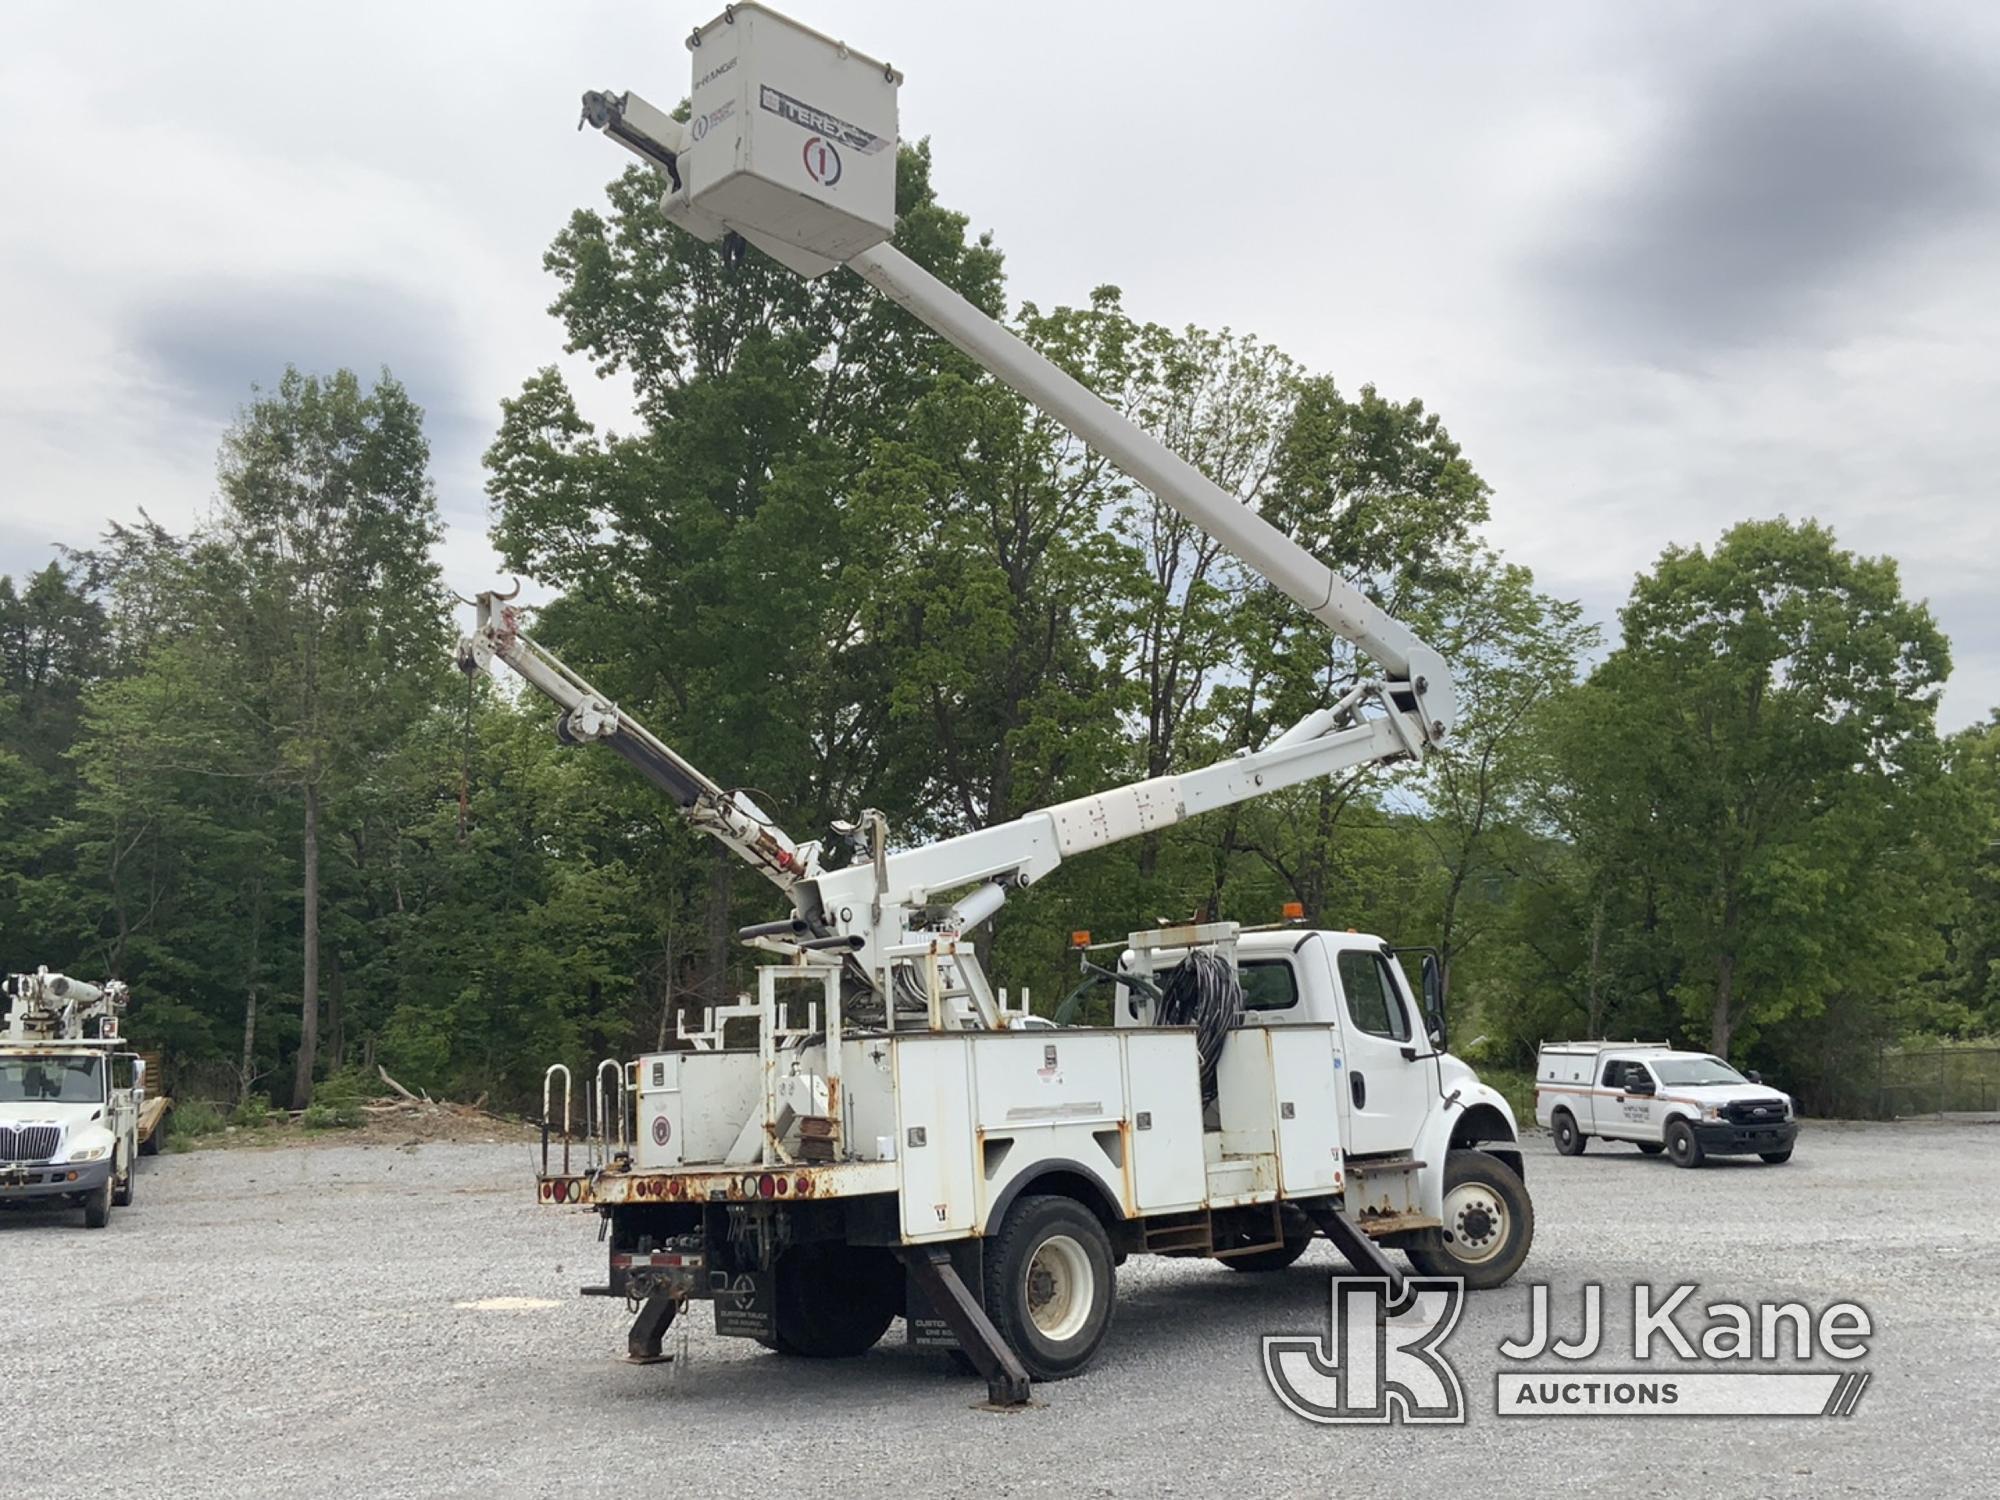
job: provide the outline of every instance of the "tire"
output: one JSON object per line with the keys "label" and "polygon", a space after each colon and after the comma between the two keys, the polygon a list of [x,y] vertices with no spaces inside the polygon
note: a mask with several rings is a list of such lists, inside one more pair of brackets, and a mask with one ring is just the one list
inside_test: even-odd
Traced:
{"label": "tire", "polygon": [[139,1146],[139,1154],[143,1156],[154,1156],[160,1153],[161,1139],[165,1129],[165,1116],[155,1123],[153,1131],[142,1140]]}
{"label": "tire", "polygon": [[1303,1255],[1311,1243],[1312,1236],[1308,1234],[1301,1237],[1288,1237],[1283,1244],[1266,1249],[1218,1259],[1232,1270],[1247,1273],[1280,1271],[1289,1267]]}
{"label": "tire", "polygon": [[1702,1166],[1706,1154],[1685,1119],[1674,1119],[1668,1123],[1665,1134],[1665,1150],[1675,1165],[1685,1168],[1696,1168]]}
{"label": "tire", "polygon": [[1579,1156],[1585,1149],[1588,1138],[1580,1130],[1571,1112],[1566,1109],[1558,1109],[1552,1115],[1550,1127],[1557,1153],[1566,1156]]}
{"label": "tire", "polygon": [[1637,1149],[1643,1154],[1650,1157],[1660,1155],[1665,1149],[1664,1144],[1659,1142],[1636,1142]]}
{"label": "tire", "polygon": [[1115,1302],[1116,1273],[1108,1235],[1092,1211],[1068,1197],[1030,1194],[1017,1200],[986,1247],[984,1300],[989,1316],[1034,1381],[1053,1381],[1079,1374],[1094,1356],[1109,1329]]}
{"label": "tire", "polygon": [[108,1225],[113,1205],[113,1194],[110,1179],[108,1175],[105,1184],[83,1196],[84,1224],[87,1229],[100,1229]]}
{"label": "tire", "polygon": [[1464,1149],[1448,1153],[1445,1174],[1445,1229],[1425,1231],[1406,1242],[1405,1253],[1419,1272],[1429,1276],[1462,1278],[1468,1289],[1487,1290],[1502,1286],[1516,1274],[1526,1259],[1534,1236],[1534,1209],[1523,1180],[1509,1166],[1482,1150]]}
{"label": "tire", "polygon": [[1793,1147],[1787,1146],[1781,1150],[1759,1154],[1761,1160],[1768,1164],[1776,1165],[1786,1163],[1791,1159],[1793,1152]]}
{"label": "tire", "polygon": [[774,1302],[775,1336],[758,1342],[783,1354],[812,1359],[853,1358],[876,1345],[902,1307],[902,1270],[892,1253],[885,1249],[823,1242],[794,1247],[781,1256],[775,1270]]}

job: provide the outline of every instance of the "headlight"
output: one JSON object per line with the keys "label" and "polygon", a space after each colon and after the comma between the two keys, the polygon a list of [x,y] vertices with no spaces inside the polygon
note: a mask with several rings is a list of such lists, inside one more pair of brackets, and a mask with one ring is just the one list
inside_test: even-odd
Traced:
{"label": "headlight", "polygon": [[101,1159],[110,1154],[113,1148],[108,1144],[76,1150],[70,1153],[67,1159],[70,1164],[90,1162]]}
{"label": "headlight", "polygon": [[1718,1121],[1724,1118],[1723,1106],[1708,1106],[1703,1108],[1703,1120]]}

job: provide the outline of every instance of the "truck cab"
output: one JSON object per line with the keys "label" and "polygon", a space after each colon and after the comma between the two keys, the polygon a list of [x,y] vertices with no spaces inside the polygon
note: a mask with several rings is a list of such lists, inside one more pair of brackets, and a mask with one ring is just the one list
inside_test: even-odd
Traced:
{"label": "truck cab", "polygon": [[64,1200],[82,1206],[86,1227],[101,1228],[108,1224],[112,1207],[131,1203],[138,1148],[137,1128],[145,1067],[137,1057],[101,1042],[62,1042],[0,1046],[0,1202]]}
{"label": "truck cab", "polygon": [[1769,1164],[1789,1161],[1799,1129],[1793,1100],[1711,1054],[1645,1043],[1545,1043],[1538,1056],[1536,1108],[1538,1122],[1549,1128],[1559,1154],[1579,1156],[1591,1138],[1630,1142],[1646,1155],[1666,1154],[1678,1167],[1699,1167],[1709,1156],[1756,1155]]}

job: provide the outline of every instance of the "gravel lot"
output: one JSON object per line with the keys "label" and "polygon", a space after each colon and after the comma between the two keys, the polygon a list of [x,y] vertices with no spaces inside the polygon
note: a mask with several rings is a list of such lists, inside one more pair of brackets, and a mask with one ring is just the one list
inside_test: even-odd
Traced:
{"label": "gravel lot", "polygon": [[787,1361],[743,1341],[714,1339],[699,1308],[681,1362],[646,1368],[617,1364],[627,1319],[621,1306],[573,1294],[603,1273],[593,1217],[533,1205],[530,1156],[521,1144],[213,1151],[147,1160],[136,1206],[90,1234],[75,1213],[0,1213],[0,1383],[11,1422],[5,1495],[284,1496],[647,1494],[844,1497],[878,1494],[1548,1494],[1589,1485],[1676,1496],[1992,1493],[1992,1365],[2000,1350],[2000,1266],[1989,1208],[2000,1188],[2000,1126],[1809,1126],[1789,1167],[1727,1162],[1692,1174],[1618,1146],[1563,1160],[1539,1136],[1528,1144],[1539,1235],[1524,1278],[1551,1282],[1560,1326],[1572,1323],[1582,1282],[1607,1284],[1607,1368],[1628,1367],[1629,1284],[1701,1281],[1704,1296],[1861,1302],[1874,1313],[1873,1384],[1853,1419],[1498,1419],[1492,1412],[1498,1342],[1527,1328],[1525,1285],[1475,1297],[1449,1346],[1473,1410],[1466,1428],[1315,1428],[1280,1409],[1257,1368],[1261,1333],[1324,1330],[1330,1250],[1320,1244],[1290,1273],[1252,1278],[1206,1263],[1133,1259],[1122,1271],[1117,1325],[1089,1375],[1040,1389],[1042,1406],[1005,1416],[971,1409],[983,1387],[902,1346],[900,1323],[870,1357],[833,1366]]}

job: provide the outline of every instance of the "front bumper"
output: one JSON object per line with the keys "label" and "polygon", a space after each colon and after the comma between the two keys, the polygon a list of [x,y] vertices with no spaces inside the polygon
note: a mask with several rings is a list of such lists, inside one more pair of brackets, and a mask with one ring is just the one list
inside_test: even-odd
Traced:
{"label": "front bumper", "polygon": [[1726,1121],[1694,1123],[1692,1129],[1696,1140],[1707,1155],[1741,1155],[1770,1153],[1790,1149],[1799,1133],[1796,1120],[1766,1124],[1742,1125]]}
{"label": "front bumper", "polygon": [[5,1201],[84,1194],[101,1188],[112,1172],[113,1161],[108,1157],[100,1161],[72,1165],[45,1163],[0,1163],[0,1201]]}

